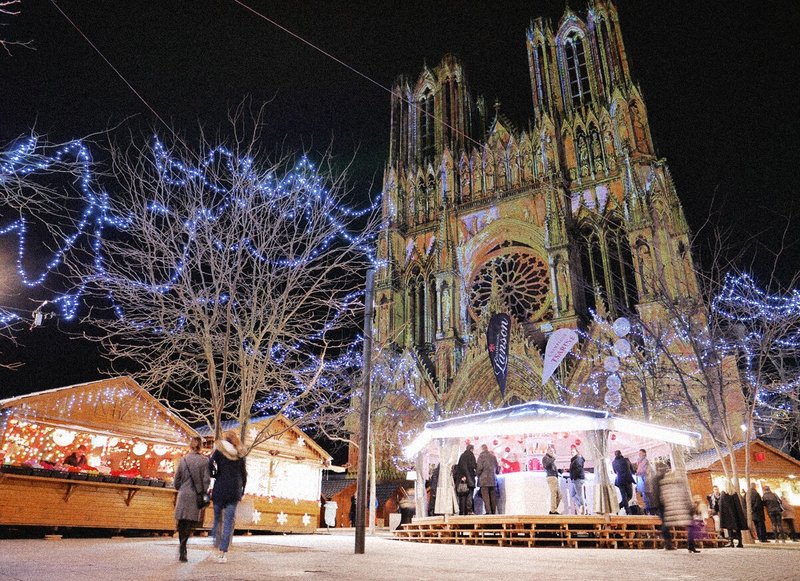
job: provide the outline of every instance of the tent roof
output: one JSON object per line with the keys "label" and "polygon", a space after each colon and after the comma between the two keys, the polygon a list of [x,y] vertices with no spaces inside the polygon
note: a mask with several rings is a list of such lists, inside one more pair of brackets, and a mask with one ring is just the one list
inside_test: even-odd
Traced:
{"label": "tent roof", "polygon": [[543,434],[565,431],[581,431],[606,430],[639,436],[645,436],[659,441],[695,447],[701,438],[697,433],[630,419],[613,415],[606,411],[558,405],[535,401],[479,413],[427,423],[423,431],[405,449],[406,457],[413,457],[432,440],[442,438],[463,438],[528,433]]}

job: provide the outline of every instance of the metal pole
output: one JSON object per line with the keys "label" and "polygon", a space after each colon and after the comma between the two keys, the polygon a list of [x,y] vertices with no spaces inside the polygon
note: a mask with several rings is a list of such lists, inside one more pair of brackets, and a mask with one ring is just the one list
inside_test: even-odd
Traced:
{"label": "metal pole", "polygon": [[365,307],[364,326],[363,363],[362,373],[363,391],[361,401],[359,459],[357,476],[356,520],[355,527],[355,554],[365,554],[365,529],[366,511],[368,503],[367,478],[367,471],[369,452],[370,411],[371,383],[372,329],[373,307],[374,277],[375,273],[374,269],[369,269],[366,274],[365,296],[364,301]]}

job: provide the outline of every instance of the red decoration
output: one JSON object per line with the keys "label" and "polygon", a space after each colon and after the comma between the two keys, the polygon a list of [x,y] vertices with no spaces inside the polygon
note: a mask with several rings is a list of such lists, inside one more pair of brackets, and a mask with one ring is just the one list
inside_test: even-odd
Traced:
{"label": "red decoration", "polygon": [[758,452],[754,452],[754,458],[756,462],[764,462],[765,460],[765,453],[762,451]]}
{"label": "red decoration", "polygon": [[580,439],[576,439],[574,443],[575,446],[580,446],[582,442]]}
{"label": "red decoration", "polygon": [[506,453],[509,453],[511,451],[510,448],[511,447],[506,447],[505,450]]}
{"label": "red decoration", "polygon": [[569,438],[569,433],[565,432],[563,433],[562,434],[562,438],[565,439]]}
{"label": "red decoration", "polygon": [[611,434],[610,439],[613,440],[611,441],[616,440],[616,434]]}
{"label": "red decoration", "polygon": [[494,446],[498,445],[498,440],[493,440],[493,444]]}

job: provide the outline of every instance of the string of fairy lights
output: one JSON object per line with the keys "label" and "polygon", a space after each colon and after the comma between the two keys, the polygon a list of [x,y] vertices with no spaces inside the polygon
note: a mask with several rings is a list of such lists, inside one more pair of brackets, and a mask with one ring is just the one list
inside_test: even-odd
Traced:
{"label": "string of fairy lights", "polygon": [[[356,209],[337,203],[324,186],[322,178],[308,159],[302,156],[292,170],[281,176],[270,174],[264,177],[256,172],[253,159],[236,157],[227,147],[219,146],[209,151],[195,167],[172,157],[161,140],[155,138],[152,148],[155,164],[165,185],[172,187],[198,186],[222,196],[222,202],[213,208],[202,208],[193,216],[186,217],[187,232],[195,231],[200,221],[218,221],[238,201],[230,183],[247,183],[248,194],[276,201],[287,196],[297,196],[296,212],[300,218],[321,208],[332,232],[300,259],[285,257],[272,260],[277,267],[296,268],[316,259],[339,240],[361,253],[375,266],[374,234],[361,235],[351,233],[346,226],[349,222],[374,212],[380,205],[380,196],[364,208]],[[76,316],[90,278],[106,276],[103,254],[103,240],[107,230],[126,231],[130,226],[130,217],[114,215],[110,203],[110,195],[99,185],[92,166],[92,159],[87,145],[79,141],[70,142],[51,153],[39,143],[37,137],[30,136],[0,154],[0,181],[46,175],[53,167],[71,160],[78,165],[80,174],[79,187],[84,207],[72,233],[66,236],[38,272],[32,273],[25,266],[29,261],[27,242],[27,222],[24,216],[0,227],[0,236],[16,235],[17,240],[16,271],[20,281],[27,289],[41,287],[80,240],[91,238],[94,273],[69,292],[58,294],[48,302],[58,306],[62,318],[72,321]],[[162,293],[169,292],[183,272],[191,238],[178,253],[167,277],[160,284],[141,283],[141,289]],[[0,313],[0,326],[6,326],[20,320],[22,316],[7,309]],[[266,257],[260,256],[246,238],[236,243],[249,251],[253,259],[267,261]],[[220,164],[230,171],[230,181],[226,184],[212,169],[220,168]],[[172,210],[154,201],[149,207],[152,212],[171,214]],[[110,297],[117,315],[124,318],[124,309]],[[345,299],[345,311],[359,295],[355,294]],[[320,333],[331,327],[327,324]]]}

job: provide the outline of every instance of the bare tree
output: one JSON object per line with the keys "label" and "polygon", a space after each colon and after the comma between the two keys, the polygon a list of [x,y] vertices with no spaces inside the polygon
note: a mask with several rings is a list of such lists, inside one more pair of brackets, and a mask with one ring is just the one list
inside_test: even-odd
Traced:
{"label": "bare tree", "polygon": [[359,280],[369,256],[374,219],[346,209],[342,204],[348,194],[343,175],[335,175],[329,164],[319,171],[304,157],[283,156],[271,162],[258,149],[261,113],[249,130],[241,107],[231,119],[233,137],[226,145],[214,145],[204,136],[197,152],[180,142],[169,148],[158,141],[151,147],[111,148],[111,174],[117,183],[104,201],[105,220],[115,226],[70,261],[71,273],[82,284],[91,310],[84,320],[95,329],[84,336],[102,343],[114,368],[130,370],[145,388],[158,395],[191,423],[205,423],[218,435],[226,420],[235,420],[250,448],[275,435],[268,423],[258,431],[248,429],[252,416],[282,413],[300,427],[340,427],[349,397],[340,372],[351,360],[349,329],[361,305]]}
{"label": "bare tree", "polygon": [[[0,0],[0,15],[4,16],[17,17],[20,13],[20,6],[23,0]],[[0,36],[0,46],[10,57],[12,54],[12,46],[21,46],[27,48],[32,48],[32,41],[16,41]]]}

